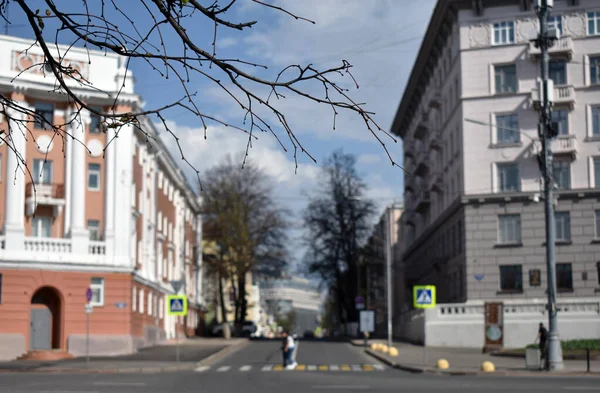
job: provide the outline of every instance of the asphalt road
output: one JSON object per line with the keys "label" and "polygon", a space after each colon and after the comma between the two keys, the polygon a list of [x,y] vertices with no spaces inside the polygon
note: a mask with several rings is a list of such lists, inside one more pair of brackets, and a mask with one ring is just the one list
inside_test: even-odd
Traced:
{"label": "asphalt road", "polygon": [[[254,342],[228,357],[217,362],[204,371],[154,374],[46,374],[26,373],[0,374],[0,393],[174,393],[269,393],[346,392],[359,390],[369,392],[431,393],[435,392],[488,393],[535,391],[540,393],[577,392],[599,392],[600,380],[595,378],[576,377],[572,378],[556,377],[537,378],[494,376],[439,376],[423,374],[411,374],[392,369],[334,371],[330,369],[311,371],[261,371],[267,365],[279,362],[278,343],[268,342]],[[299,364],[341,365],[346,364],[377,364],[370,358],[366,358],[360,349],[344,343],[305,343],[301,344],[297,359]],[[217,371],[228,366],[227,370]]]}

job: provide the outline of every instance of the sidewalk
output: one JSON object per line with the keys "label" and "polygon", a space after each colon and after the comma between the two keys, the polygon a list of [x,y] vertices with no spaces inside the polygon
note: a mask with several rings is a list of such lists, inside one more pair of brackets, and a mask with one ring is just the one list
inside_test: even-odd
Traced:
{"label": "sidewalk", "polygon": [[[379,351],[373,351],[369,348],[365,348],[366,352],[391,366],[413,372],[431,372],[453,374],[481,374],[481,364],[485,361],[491,361],[495,366],[495,374],[526,375],[548,375],[544,372],[526,369],[525,358],[518,359],[506,357],[498,357],[483,353],[479,350],[470,348],[439,348],[418,346],[402,342],[394,342],[394,346],[398,349],[399,354],[395,358]],[[600,360],[591,361],[590,367],[591,373],[586,373],[587,367],[586,361],[580,360],[565,360],[565,368],[560,374],[579,375],[589,375],[600,376]],[[446,359],[449,364],[449,370],[440,370],[436,368],[436,364],[439,359]],[[351,340],[352,345],[363,347],[364,340]],[[369,340],[369,344],[376,343],[386,344],[386,340]]]}
{"label": "sidewalk", "polygon": [[165,342],[153,347],[141,348],[137,353],[126,355],[114,356],[90,357],[89,367],[85,356],[72,359],[53,361],[46,361],[26,360],[6,362],[0,362],[0,373],[5,372],[77,373],[149,373],[183,371],[192,370],[199,366],[209,363],[226,356],[247,344],[249,340],[241,339],[230,339],[232,340],[195,338],[179,342],[179,363],[176,358],[177,348],[175,343]]}

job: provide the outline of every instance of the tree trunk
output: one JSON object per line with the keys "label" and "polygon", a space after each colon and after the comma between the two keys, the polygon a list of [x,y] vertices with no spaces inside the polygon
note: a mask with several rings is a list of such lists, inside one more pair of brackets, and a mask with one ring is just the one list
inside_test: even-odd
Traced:
{"label": "tree trunk", "polygon": [[240,289],[236,290],[236,286],[235,279],[233,275],[231,275],[230,282],[231,282],[231,286],[234,296],[234,303],[235,307],[234,316],[234,324],[237,324],[239,321],[239,311],[240,307],[239,302],[240,297],[239,296],[239,290]]}
{"label": "tree trunk", "polygon": [[224,295],[224,291],[222,279],[223,279],[222,274],[219,270],[218,275],[219,298],[222,321],[222,327],[223,337],[226,339],[230,339],[231,335],[227,318]]}
{"label": "tree trunk", "polygon": [[238,303],[240,304],[238,330],[237,332],[239,336],[243,335],[243,324],[246,318],[247,309],[246,292],[245,284],[246,284],[245,274],[241,274],[238,278],[238,292],[239,290]]}

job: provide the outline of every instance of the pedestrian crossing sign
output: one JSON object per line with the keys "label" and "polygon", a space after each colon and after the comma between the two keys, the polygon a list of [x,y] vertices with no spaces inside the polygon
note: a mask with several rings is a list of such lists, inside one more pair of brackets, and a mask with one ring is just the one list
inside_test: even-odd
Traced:
{"label": "pedestrian crossing sign", "polygon": [[413,289],[414,308],[432,308],[436,306],[436,287],[432,285],[423,285],[419,286],[414,286]]}
{"label": "pedestrian crossing sign", "polygon": [[181,316],[186,316],[188,310],[187,297],[184,295],[171,295],[167,297],[167,311],[168,315]]}

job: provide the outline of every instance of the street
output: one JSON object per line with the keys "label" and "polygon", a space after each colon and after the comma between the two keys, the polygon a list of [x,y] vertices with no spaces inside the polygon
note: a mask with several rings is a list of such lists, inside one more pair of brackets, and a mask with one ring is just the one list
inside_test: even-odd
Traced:
{"label": "street", "polygon": [[17,373],[0,375],[0,393],[177,393],[195,392],[212,393],[235,393],[239,392],[256,393],[282,392],[289,393],[345,391],[408,392],[505,392],[514,390],[547,392],[598,391],[598,379],[582,377],[551,377],[463,376],[441,376],[426,374],[412,374],[382,366],[358,348],[345,343],[313,342],[301,342],[297,360],[299,364],[307,367],[292,371],[285,371],[275,366],[280,364],[279,342],[257,341],[214,363],[195,371],[171,373],[102,374],[65,374]]}

